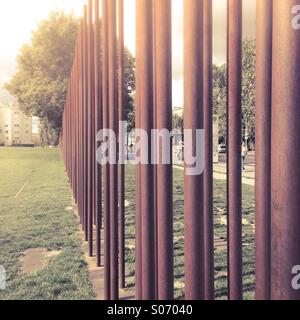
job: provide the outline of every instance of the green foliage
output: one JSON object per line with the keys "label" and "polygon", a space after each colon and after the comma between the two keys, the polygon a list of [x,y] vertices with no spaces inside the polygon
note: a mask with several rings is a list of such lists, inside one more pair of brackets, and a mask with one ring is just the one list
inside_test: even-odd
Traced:
{"label": "green foliage", "polygon": [[255,103],[256,97],[255,93],[256,85],[256,71],[255,73],[256,65],[256,43],[254,39],[246,39],[243,43],[243,56],[242,60],[243,64],[243,70],[242,93],[243,119],[243,127],[248,130],[249,137],[254,139],[255,135]]}
{"label": "green foliage", "polygon": [[[33,32],[31,42],[22,47],[17,58],[17,71],[10,81],[6,86],[7,90],[16,97],[21,108],[27,115],[40,117],[43,123],[48,123],[48,127],[58,131],[61,125],[61,119],[64,106],[70,72],[73,62],[76,39],[79,26],[79,19],[72,15],[68,15],[63,12],[55,11],[50,14],[48,19],[41,22],[38,26],[37,30]],[[51,143],[57,143],[57,138],[58,134],[54,134],[46,144]],[[45,135],[49,136],[48,131]]]}
{"label": "green foliage", "polygon": [[226,72],[226,67],[227,66],[223,65],[219,67],[215,65],[213,67],[213,97],[214,113],[219,115],[219,137],[224,138],[226,138],[226,101],[227,97],[226,90],[227,83]]}
{"label": "green foliage", "polygon": [[[71,14],[65,14],[64,12],[56,11],[50,14],[49,18],[39,24],[37,30],[33,32],[32,36],[31,43],[23,46],[20,50],[17,60],[17,71],[8,84],[6,84],[6,88],[12,95],[16,97],[21,109],[29,116],[38,116],[41,120],[41,141],[42,145],[57,144],[62,120],[62,115],[65,103],[70,74],[74,58],[76,40],[79,28],[79,19]],[[134,127],[134,100],[133,95],[135,91],[135,60],[127,48],[125,51],[125,103],[126,117],[129,123],[129,129]]]}
{"label": "green foliage", "polygon": [[179,131],[183,132],[184,128],[184,122],[183,117],[182,117],[178,115],[173,115],[173,120],[172,118],[173,125],[172,123],[173,129],[181,130]]}
{"label": "green foliage", "polygon": [[[255,78],[256,56],[256,46],[255,39],[244,39],[243,44],[242,71],[243,71],[242,88],[242,116],[243,128],[247,129],[250,139],[255,138]],[[227,86],[226,65],[213,67],[213,95],[214,109],[215,113],[219,115],[220,127],[220,138],[226,141],[226,106]]]}
{"label": "green foliage", "polygon": [[124,71],[125,91],[124,98],[126,119],[128,123],[128,130],[130,131],[135,128],[135,102],[134,97],[136,88],[135,79],[135,59],[127,48],[125,48],[124,55],[125,55],[124,60]]}

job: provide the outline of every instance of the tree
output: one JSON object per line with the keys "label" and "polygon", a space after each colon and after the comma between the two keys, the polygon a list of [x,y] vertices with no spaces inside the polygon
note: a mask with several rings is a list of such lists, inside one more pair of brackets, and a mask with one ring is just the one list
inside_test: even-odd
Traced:
{"label": "tree", "polygon": [[214,114],[217,114],[219,117],[219,136],[221,140],[226,141],[226,131],[227,133],[226,124],[226,88],[227,84],[226,73],[226,65],[223,65],[219,67],[215,65],[213,67],[213,98]]}
{"label": "tree", "polygon": [[173,115],[172,119],[172,123],[173,129],[180,130],[182,133],[184,129],[184,123],[183,116],[175,115]]}
{"label": "tree", "polygon": [[[250,139],[255,139],[255,76],[256,56],[255,39],[245,39],[243,43],[242,70],[243,74],[242,81],[242,123],[244,131],[247,131]],[[219,134],[221,140],[226,141],[226,109],[227,83],[226,66],[225,64],[221,66],[213,66],[213,94],[214,112],[219,115]]]}
{"label": "tree", "polygon": [[38,116],[41,120],[41,125],[43,140],[44,144],[57,143],[66,96],[66,93],[75,51],[75,46],[77,35],[79,28],[79,19],[71,14],[66,14],[63,12],[55,11],[50,14],[48,19],[39,23],[37,30],[33,32],[30,44],[27,44],[22,47],[17,58],[17,71],[10,81],[6,86],[7,90],[14,96],[15,96],[22,111],[29,116]]}
{"label": "tree", "polygon": [[135,81],[135,59],[127,48],[125,48],[124,53],[124,70],[125,92],[124,96],[125,112],[126,120],[128,124],[128,130],[130,131],[134,129],[135,127],[135,92],[136,88]]}
{"label": "tree", "polygon": [[243,56],[242,60],[243,66],[242,96],[243,118],[243,128],[248,131],[248,135],[250,139],[255,139],[255,114],[256,96],[255,92],[256,86],[256,71],[255,73],[256,65],[256,44],[255,39],[246,39],[243,43]]}
{"label": "tree", "polygon": [[[38,116],[41,120],[41,138],[43,144],[57,144],[62,121],[62,117],[71,70],[75,53],[75,46],[79,28],[79,19],[73,15],[58,11],[51,12],[49,18],[41,22],[38,26],[37,30],[33,32],[32,36],[31,43],[23,46],[17,58],[17,71],[8,84],[6,84],[6,88],[12,95],[16,97],[21,110],[29,116]],[[135,90],[135,73],[134,69],[135,61],[128,49],[125,49],[125,106],[126,114],[130,119],[133,108],[133,93]]]}

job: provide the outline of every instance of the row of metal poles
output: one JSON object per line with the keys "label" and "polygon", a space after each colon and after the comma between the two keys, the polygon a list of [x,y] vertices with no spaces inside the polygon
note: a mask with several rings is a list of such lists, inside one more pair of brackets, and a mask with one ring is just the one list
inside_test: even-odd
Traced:
{"label": "row of metal poles", "polygon": [[[89,0],[88,5],[84,7],[84,14],[81,24],[76,47],[76,51],[63,118],[63,128],[60,142],[73,192],[73,196],[77,205],[81,223],[89,249],[89,256],[95,255],[98,267],[102,264],[101,257],[103,252],[104,256],[105,299],[118,299],[119,286],[125,288],[125,245],[124,178],[124,164],[110,164],[102,167],[97,160],[98,151],[100,143],[97,138],[97,133],[103,128],[111,128],[117,132],[118,120],[124,120],[124,67],[123,22],[123,0],[118,0],[118,20],[117,19],[116,1],[102,1],[102,19],[100,19],[100,11],[99,0]],[[104,238],[100,233],[104,228]],[[116,23],[118,21],[118,39]]]}
{"label": "row of metal poles", "polygon": [[[300,299],[300,292],[292,288],[292,268],[300,264],[300,204],[298,197],[300,190],[300,149],[297,145],[300,131],[300,31],[292,28],[292,8],[297,5],[297,0],[258,0],[257,4],[256,79],[256,224],[255,228],[256,248],[256,299]],[[104,299],[119,299],[119,287],[125,287],[125,252],[124,165],[111,162],[101,167],[96,160],[96,152],[101,142],[97,142],[96,135],[101,128],[108,128],[118,133],[118,121],[124,120],[124,87],[123,0],[102,0],[101,20],[98,0],[89,0],[81,25],[64,114],[60,144],[86,240],[89,244],[89,254],[93,255],[93,238],[95,229],[97,264],[101,265],[101,231],[103,226],[104,282]],[[204,172],[197,175],[184,175],[184,236],[185,298],[193,300],[214,299],[214,256],[212,126],[213,105],[212,88],[212,0],[184,0],[184,128],[193,130],[193,141],[196,141],[196,129],[204,129]],[[174,290],[173,241],[173,187],[172,164],[151,164],[152,154],[148,152],[149,164],[136,164],[135,299],[173,299]],[[151,129],[172,129],[172,0],[136,0],[136,97],[135,120],[137,128],[145,130],[151,138]],[[243,298],[242,186],[241,166],[242,118],[242,0],[228,0],[227,21],[227,121],[228,143],[227,168],[228,252],[228,297],[233,300]],[[193,142],[192,149],[196,154],[196,146]],[[158,158],[163,151],[158,148]],[[115,157],[111,152],[110,161]]]}

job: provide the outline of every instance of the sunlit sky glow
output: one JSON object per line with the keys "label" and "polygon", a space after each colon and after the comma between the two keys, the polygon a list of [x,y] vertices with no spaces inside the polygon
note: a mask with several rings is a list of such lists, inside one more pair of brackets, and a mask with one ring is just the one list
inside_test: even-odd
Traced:
{"label": "sunlit sky glow", "polygon": [[[7,1],[0,1],[0,37],[1,41],[0,60],[0,87],[2,87],[4,82],[8,81],[14,72],[16,67],[15,60],[19,48],[25,43],[30,41],[31,32],[36,29],[37,23],[41,20],[46,18],[52,10],[59,9],[69,12],[73,12],[77,15],[81,15],[83,6],[88,0],[11,0]],[[183,21],[182,16],[183,4],[183,0],[172,0],[173,10],[173,106],[183,106]],[[226,0],[213,0],[214,8],[214,62],[218,64],[224,63],[226,58]],[[125,4],[125,45],[135,54],[135,0],[124,0]],[[251,0],[244,0],[244,25],[243,27],[244,37],[255,37],[255,1]],[[11,99],[5,91],[0,88],[0,102],[9,102]]]}

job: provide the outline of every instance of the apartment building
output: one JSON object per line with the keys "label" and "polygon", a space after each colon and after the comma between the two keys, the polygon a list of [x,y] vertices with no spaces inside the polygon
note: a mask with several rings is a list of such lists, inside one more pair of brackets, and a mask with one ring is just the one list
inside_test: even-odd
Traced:
{"label": "apartment building", "polygon": [[16,104],[0,104],[0,145],[10,146],[17,145],[33,145],[32,132],[32,118],[27,116],[18,108]]}

